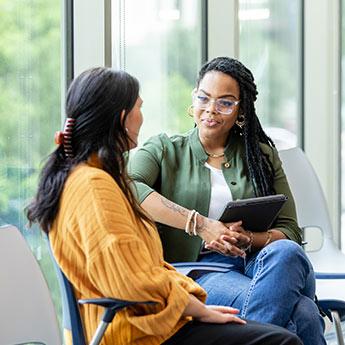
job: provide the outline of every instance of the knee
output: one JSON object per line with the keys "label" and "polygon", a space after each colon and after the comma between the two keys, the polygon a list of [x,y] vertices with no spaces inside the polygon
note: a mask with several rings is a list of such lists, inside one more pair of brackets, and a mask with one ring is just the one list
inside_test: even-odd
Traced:
{"label": "knee", "polygon": [[309,266],[310,264],[308,259],[305,253],[301,247],[295,242],[291,240],[279,240],[273,242],[263,249],[262,251],[266,251],[269,255],[274,257],[276,262],[285,262],[290,264],[294,263],[300,263],[305,264]]}
{"label": "knee", "polygon": [[312,299],[305,296],[301,296],[296,305],[292,315],[292,320],[295,324],[297,328],[297,332],[301,328],[306,328],[312,329],[316,332],[323,332],[323,322],[316,304]]}
{"label": "knee", "polygon": [[299,245],[295,242],[291,240],[285,239],[281,239],[283,240],[278,240],[273,242],[269,244],[266,248],[270,248],[271,251],[281,251],[289,253],[297,253],[301,252],[304,253],[303,250],[300,245]]}

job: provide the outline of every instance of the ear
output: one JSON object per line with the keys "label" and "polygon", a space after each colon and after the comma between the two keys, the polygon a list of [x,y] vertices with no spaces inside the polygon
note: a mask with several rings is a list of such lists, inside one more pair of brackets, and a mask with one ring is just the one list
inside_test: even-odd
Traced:
{"label": "ear", "polygon": [[124,121],[125,113],[126,113],[124,109],[120,112],[122,113],[120,115],[121,123],[125,122]]}

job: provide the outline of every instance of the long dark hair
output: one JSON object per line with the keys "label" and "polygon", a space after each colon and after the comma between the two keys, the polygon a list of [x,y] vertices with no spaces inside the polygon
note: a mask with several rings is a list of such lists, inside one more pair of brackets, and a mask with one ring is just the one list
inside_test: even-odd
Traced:
{"label": "long dark hair", "polygon": [[[109,68],[100,67],[87,70],[78,76],[71,84],[67,93],[66,106],[66,117],[75,120],[72,132],[72,140],[73,158],[66,157],[62,144],[49,156],[41,172],[36,196],[26,209],[29,222],[37,222],[47,234],[58,212],[60,197],[66,180],[71,169],[79,163],[87,161],[92,154],[97,153],[103,169],[111,175],[129,200],[137,217],[141,220],[151,221],[138,204],[129,187],[129,181],[126,172],[126,159],[124,153],[129,150],[130,140],[125,127],[125,119],[134,106],[139,95],[139,83],[135,78],[123,71],[115,71]],[[121,119],[121,113],[125,109],[125,114]]]}
{"label": "long dark hair", "polygon": [[246,161],[249,173],[254,189],[256,195],[261,196],[275,194],[273,186],[274,173],[272,164],[269,159],[262,151],[259,144],[264,143],[274,148],[274,143],[265,133],[260,123],[256,113],[254,102],[256,101],[258,92],[253,76],[250,70],[237,60],[227,57],[218,57],[203,65],[199,73],[197,84],[198,87],[205,74],[212,71],[218,71],[226,74],[232,77],[238,82],[240,90],[240,113],[243,113],[245,117],[245,125],[242,130],[237,129],[235,124],[230,135],[240,135],[244,141]]}

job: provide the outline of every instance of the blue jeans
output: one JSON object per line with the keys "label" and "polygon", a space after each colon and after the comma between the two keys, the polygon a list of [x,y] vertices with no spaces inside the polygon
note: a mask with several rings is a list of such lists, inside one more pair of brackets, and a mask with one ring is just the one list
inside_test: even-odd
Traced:
{"label": "blue jeans", "polygon": [[223,256],[217,253],[212,253],[200,256],[200,261],[211,262],[231,263],[234,267],[227,273],[214,272],[203,275],[196,281],[208,292],[207,304],[216,305],[228,305],[240,309],[241,317],[259,322],[270,323],[284,327],[298,335],[305,345],[322,345],[326,344],[323,334],[324,328],[324,323],[314,302],[315,286],[314,272],[308,259],[301,247],[293,241],[287,240],[278,240],[265,247],[258,252],[247,256],[247,258]]}

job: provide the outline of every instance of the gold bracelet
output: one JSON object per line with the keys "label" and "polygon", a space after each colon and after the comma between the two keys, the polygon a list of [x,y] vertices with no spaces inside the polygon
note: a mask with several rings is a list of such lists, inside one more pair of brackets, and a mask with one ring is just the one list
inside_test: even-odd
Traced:
{"label": "gold bracelet", "polygon": [[245,232],[249,235],[250,239],[250,240],[247,246],[241,249],[244,251],[252,252],[251,251],[251,250],[253,243],[253,238],[254,240],[253,236],[254,237],[252,232],[251,231],[247,231]]}
{"label": "gold bracelet", "polygon": [[267,246],[271,241],[272,239],[272,232],[273,231],[269,230],[267,232],[267,239],[263,247]]}

